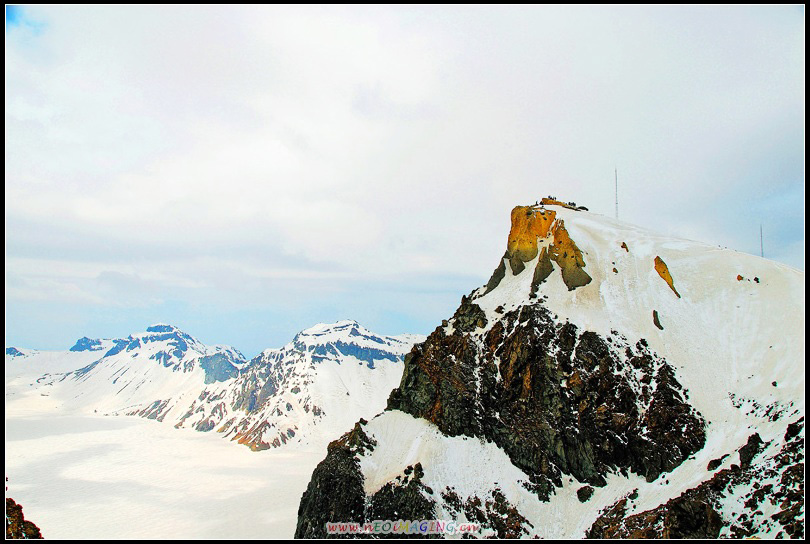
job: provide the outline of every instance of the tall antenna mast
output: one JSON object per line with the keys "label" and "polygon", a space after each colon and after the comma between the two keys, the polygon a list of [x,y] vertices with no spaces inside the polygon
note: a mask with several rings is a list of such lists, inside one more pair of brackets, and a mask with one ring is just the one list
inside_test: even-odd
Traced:
{"label": "tall antenna mast", "polygon": [[618,183],[617,172],[617,168],[614,169],[615,175],[615,218],[618,219]]}
{"label": "tall antenna mast", "polygon": [[765,258],[764,257],[764,247],[762,229],[762,222],[760,225],[760,229],[761,247],[761,257]]}

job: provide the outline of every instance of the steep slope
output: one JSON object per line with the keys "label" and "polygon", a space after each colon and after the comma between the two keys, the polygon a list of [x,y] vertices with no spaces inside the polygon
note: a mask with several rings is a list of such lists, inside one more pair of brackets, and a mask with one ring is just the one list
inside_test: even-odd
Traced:
{"label": "steep slope", "polygon": [[327,521],[366,522],[378,519],[438,519],[480,523],[480,534],[505,537],[664,536],[802,536],[804,445],[804,274],[784,265],[690,241],[667,238],[547,199],[541,205],[515,207],[505,255],[487,285],[464,297],[457,312],[407,355],[402,383],[390,396],[387,411],[330,444],[328,456],[316,469],[299,508],[298,537],[324,536]]}
{"label": "steep slope", "polygon": [[207,346],[172,325],[159,324],[124,339],[105,340],[81,339],[67,352],[45,352],[6,348],[6,406],[17,413],[51,411],[139,416],[201,431],[215,430],[254,449],[264,449],[292,442],[316,443],[333,439],[340,431],[361,416],[369,417],[383,410],[389,392],[400,382],[403,356],[421,336],[388,337],[375,335],[352,320],[318,325],[299,333],[291,343],[279,349],[268,349],[248,363],[239,351],[227,346]]}

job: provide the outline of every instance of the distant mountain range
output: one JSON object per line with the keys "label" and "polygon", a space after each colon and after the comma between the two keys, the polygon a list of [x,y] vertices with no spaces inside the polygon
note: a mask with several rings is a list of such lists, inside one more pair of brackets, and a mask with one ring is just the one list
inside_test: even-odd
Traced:
{"label": "distant mountain range", "polygon": [[342,321],[332,324],[320,324],[299,333],[287,346],[267,350],[248,362],[238,350],[228,346],[208,346],[170,324],[157,324],[121,340],[81,338],[66,352],[46,352],[15,347],[6,347],[6,401],[31,410],[52,409],[61,413],[84,412],[107,415],[135,415],[201,431],[216,431],[257,451],[290,443],[326,441],[337,437],[360,417],[370,417],[383,410],[388,393],[399,383],[403,369],[402,360],[413,344],[425,338],[417,335],[385,336],[374,334],[354,321]]}

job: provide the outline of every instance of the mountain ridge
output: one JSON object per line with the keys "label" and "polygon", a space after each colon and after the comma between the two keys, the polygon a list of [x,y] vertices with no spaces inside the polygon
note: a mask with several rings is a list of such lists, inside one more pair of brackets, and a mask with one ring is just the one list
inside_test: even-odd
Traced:
{"label": "mountain ridge", "polygon": [[[576,208],[547,202],[514,208],[507,249],[488,283],[465,296],[456,312],[407,355],[402,381],[390,396],[386,412],[356,427],[330,446],[326,459],[316,469],[300,504],[296,537],[322,537],[328,521],[366,522],[375,519],[444,519],[481,522],[483,536],[568,538],[617,535],[674,536],[799,536],[803,518],[803,482],[788,476],[803,467],[803,452],[795,444],[803,438],[804,273],[776,263],[703,244],[670,238]],[[772,497],[756,489],[763,486],[776,490]],[[333,519],[328,512],[341,512],[345,519]]]}
{"label": "mountain ridge", "polygon": [[[26,395],[32,406],[43,397],[52,402],[51,409],[118,415],[133,415],[204,431],[217,430],[226,437],[258,450],[294,442],[327,440],[329,420],[342,415],[353,420],[376,406],[382,410],[387,392],[398,382],[403,355],[418,336],[389,337],[373,333],[355,321],[345,320],[332,324],[319,324],[299,332],[292,341],[280,348],[267,349],[249,361],[232,346],[208,346],[173,325],[159,323],[121,339],[93,339],[83,336],[68,352],[41,352],[7,347],[7,399]],[[349,385],[340,394],[359,397],[343,410],[331,400],[337,393],[322,383],[334,380]],[[12,394],[8,389],[10,365],[22,372],[30,365],[28,383],[12,380]],[[285,395],[284,403],[274,398]]]}

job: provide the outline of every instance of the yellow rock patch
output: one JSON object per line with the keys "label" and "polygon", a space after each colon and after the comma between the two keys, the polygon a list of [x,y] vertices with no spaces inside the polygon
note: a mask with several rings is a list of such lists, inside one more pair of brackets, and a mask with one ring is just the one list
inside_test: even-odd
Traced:
{"label": "yellow rock patch", "polygon": [[569,290],[585,285],[591,281],[590,276],[584,272],[585,263],[581,252],[565,228],[563,220],[558,220],[555,224],[553,228],[554,239],[553,244],[550,248],[550,258],[556,262],[561,268],[563,279]]}
{"label": "yellow rock patch", "polygon": [[531,206],[516,206],[511,213],[511,228],[508,240],[507,250],[511,256],[518,258],[523,262],[527,262],[535,258],[538,252],[537,239],[547,237],[555,220],[556,213],[550,210],[546,210],[542,212]]}
{"label": "yellow rock patch", "polygon": [[672,277],[665,262],[657,255],[655,258],[655,269],[661,277],[669,286],[678,297],[678,298],[682,298],[678,292],[674,286]]}
{"label": "yellow rock patch", "polygon": [[546,279],[552,270],[551,261],[555,262],[560,266],[563,279],[569,290],[588,284],[592,278],[583,270],[585,263],[580,250],[570,236],[561,219],[557,219],[555,211],[529,206],[516,206],[511,213],[511,228],[508,240],[506,256],[515,275],[524,270],[524,263],[531,261],[538,255],[538,239],[551,239],[549,244],[547,258],[544,250],[543,258],[537,263],[541,270],[536,270],[532,293],[536,291],[537,285]]}

